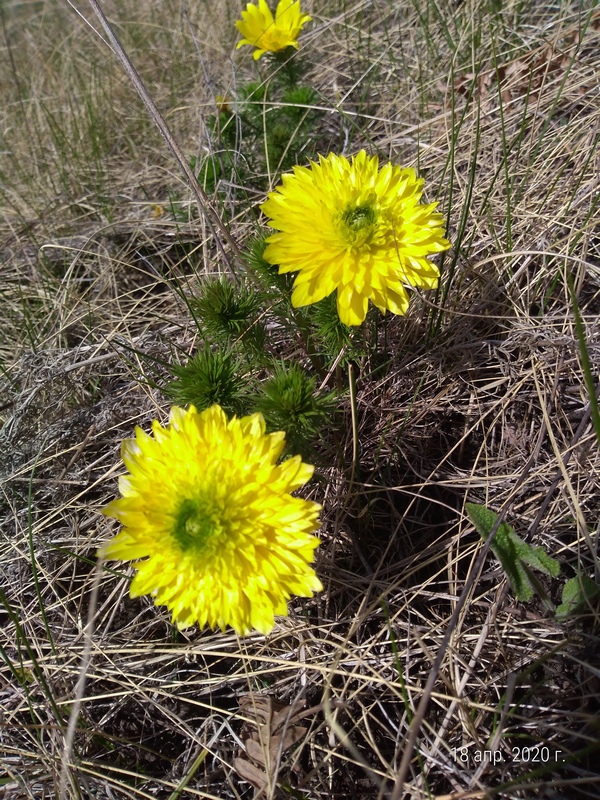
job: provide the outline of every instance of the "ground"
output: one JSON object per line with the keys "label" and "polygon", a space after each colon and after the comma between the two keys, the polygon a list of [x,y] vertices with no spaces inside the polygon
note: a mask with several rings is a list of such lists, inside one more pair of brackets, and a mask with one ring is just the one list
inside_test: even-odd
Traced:
{"label": "ground", "polygon": [[[337,390],[337,412],[313,446],[315,477],[300,494],[323,505],[316,569],[325,589],[310,599],[293,599],[270,635],[176,628],[150,597],[128,598],[132,569],[124,562],[97,566],[96,551],[119,527],[99,512],[117,493],[120,442],[169,414],[168,373],[204,345],[189,302],[207,275],[228,275],[236,253],[266,222],[257,212],[288,154],[268,140],[269,104],[261,100],[264,129],[238,131],[236,173],[203,173],[206,191],[234,244],[218,236],[114,55],[82,18],[100,30],[92,8],[50,1],[6,4],[2,9],[0,193],[0,524],[1,787],[6,798],[427,798],[598,798],[600,618],[594,591],[573,614],[556,614],[565,582],[579,574],[598,582],[599,438],[597,383],[600,360],[600,230],[598,226],[600,13],[591,2],[554,4],[508,2],[302,3],[313,19],[299,38],[317,117],[302,146],[351,155],[364,148],[382,160],[414,167],[425,180],[425,201],[439,203],[453,248],[436,259],[442,277],[438,291],[413,293],[406,318],[369,311],[367,354],[326,371],[325,389]],[[235,51],[240,3],[125,2],[104,9],[190,164],[220,152],[208,121],[248,81],[268,81],[268,61],[253,62],[249,48]],[[465,511],[467,501],[491,507],[529,544],[542,547],[561,564],[558,578],[535,573],[535,598],[521,602]],[[307,343],[269,317],[266,350],[311,370],[314,365]],[[263,165],[251,180],[242,163],[249,152]],[[353,414],[349,370],[357,377]]]}

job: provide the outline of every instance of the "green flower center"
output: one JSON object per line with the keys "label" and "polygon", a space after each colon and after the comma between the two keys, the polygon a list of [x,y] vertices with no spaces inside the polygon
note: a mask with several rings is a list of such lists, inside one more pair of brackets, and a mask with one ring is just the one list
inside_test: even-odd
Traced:
{"label": "green flower center", "polygon": [[179,507],[173,530],[173,535],[182,551],[194,550],[199,551],[203,550],[210,539],[220,535],[223,531],[222,514],[210,503],[185,498]]}
{"label": "green flower center", "polygon": [[347,208],[342,215],[342,220],[345,238],[354,246],[363,244],[367,242],[371,236],[376,226],[378,216],[375,207],[371,204],[365,204]]}

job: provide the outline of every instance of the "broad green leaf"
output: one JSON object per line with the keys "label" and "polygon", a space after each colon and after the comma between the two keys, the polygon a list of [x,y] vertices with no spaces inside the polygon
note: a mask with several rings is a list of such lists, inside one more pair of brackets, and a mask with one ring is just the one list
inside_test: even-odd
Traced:
{"label": "broad green leaf", "polygon": [[[560,568],[559,563],[548,555],[543,547],[534,547],[522,540],[508,523],[502,522],[498,528],[491,545],[492,550],[500,562],[509,579],[513,591],[518,600],[529,601],[534,595],[534,586],[528,574],[528,567],[538,570],[545,574],[555,577],[559,574]],[[481,505],[467,503],[465,507],[469,517],[484,540],[488,538],[499,516],[493,511]]]}
{"label": "broad green leaf", "polygon": [[579,572],[576,576],[568,580],[563,587],[561,603],[556,610],[556,617],[564,619],[568,616],[579,612],[599,594],[600,589],[595,582],[586,575]]}

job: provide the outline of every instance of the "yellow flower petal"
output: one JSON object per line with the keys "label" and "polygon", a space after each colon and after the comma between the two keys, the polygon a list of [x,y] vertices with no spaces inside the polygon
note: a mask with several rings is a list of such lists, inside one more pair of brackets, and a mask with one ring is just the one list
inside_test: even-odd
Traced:
{"label": "yellow flower petal", "polygon": [[125,527],[98,551],[106,559],[135,560],[136,574],[129,589],[132,597],[151,593],[157,605],[166,605],[180,628],[196,623],[224,629],[230,624],[241,636],[255,629],[267,634],[274,626],[274,616],[285,614],[291,594],[308,597],[322,588],[311,564],[319,539],[311,534],[319,527],[319,504],[290,495],[309,480],[314,469],[297,456],[277,465],[286,438],[282,432],[267,434],[262,414],[228,418],[220,407],[215,405],[199,414],[193,406],[188,410],[173,407],[167,428],[154,421],[152,438],[138,428],[134,439],[123,442],[122,454],[130,473],[119,481],[123,496],[104,507],[104,515],[119,519]]}
{"label": "yellow flower petal", "polygon": [[297,271],[292,298],[295,307],[316,303],[337,289],[337,305],[340,318],[347,325],[360,325],[365,317],[370,299],[379,309],[405,315],[409,298],[403,286],[437,288],[440,271],[427,257],[451,247],[444,237],[443,216],[435,211],[436,204],[420,204],[423,182],[412,169],[386,164],[380,170],[378,159],[361,150],[352,160],[333,154],[322,156],[308,167],[297,166],[282,177],[282,184],[269,195],[261,207],[276,232],[268,238],[264,256],[269,263],[278,265],[280,274]]}
{"label": "yellow flower petal", "polygon": [[236,49],[244,45],[249,45],[257,48],[252,55],[256,61],[266,52],[278,52],[290,46],[299,49],[297,39],[304,24],[312,19],[309,15],[301,13],[299,0],[282,0],[278,3],[274,17],[265,0],[258,0],[258,6],[248,2],[246,10],[241,13],[242,18],[235,23],[243,38],[237,45]]}

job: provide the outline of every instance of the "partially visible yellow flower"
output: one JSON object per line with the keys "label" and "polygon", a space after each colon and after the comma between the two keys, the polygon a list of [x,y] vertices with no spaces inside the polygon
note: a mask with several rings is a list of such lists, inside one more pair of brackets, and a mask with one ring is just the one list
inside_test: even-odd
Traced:
{"label": "partially visible yellow flower", "polygon": [[122,497],[108,504],[102,512],[124,524],[119,534],[100,548],[99,555],[107,559],[134,560],[137,572],[130,586],[131,598],[150,593],[156,604],[168,606],[179,629],[196,623],[224,630],[229,624],[242,636],[254,629],[266,634],[274,627],[274,615],[287,615],[287,601],[292,594],[307,597],[323,588],[311,565],[319,539],[310,534],[318,528],[319,504],[290,495],[309,480],[314,470],[297,456],[276,464],[284,445],[284,432],[265,434],[265,421],[260,413],[229,419],[217,404],[200,413],[192,406],[187,410],[173,406],[166,429],[157,420],[152,423],[153,438],[136,427],[135,438],[123,441],[121,454],[129,473],[118,480]]}
{"label": "partially visible yellow flower", "polygon": [[215,98],[216,107],[219,112],[230,112],[230,105],[231,101],[228,96],[217,95]]}
{"label": "partially visible yellow flower", "polygon": [[383,313],[406,314],[410,298],[403,284],[415,287],[437,288],[439,271],[427,256],[447,249],[451,245],[444,237],[443,216],[433,211],[437,204],[419,205],[424,180],[416,178],[414,169],[385,164],[379,171],[378,159],[361,151],[351,160],[332,154],[307,167],[294,166],[293,174],[283,174],[282,182],[260,207],[270,219],[269,224],[279,232],[268,237],[264,257],[269,263],[279,265],[279,274],[300,270],[295,280],[292,301],[294,308],[316,303],[337,289],[337,307],[340,320],[347,325],[358,325],[364,321],[370,299]]}
{"label": "partially visible yellow flower", "polygon": [[258,6],[248,3],[241,19],[235,22],[236,26],[244,38],[238,43],[237,48],[246,45],[257,47],[252,56],[256,60],[266,52],[276,52],[291,46],[299,49],[297,38],[304,24],[312,19],[309,15],[301,13],[299,0],[280,0],[276,9],[275,19],[265,0],[258,0]]}

